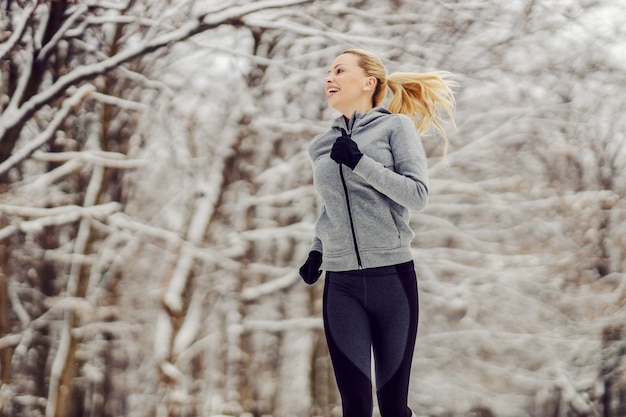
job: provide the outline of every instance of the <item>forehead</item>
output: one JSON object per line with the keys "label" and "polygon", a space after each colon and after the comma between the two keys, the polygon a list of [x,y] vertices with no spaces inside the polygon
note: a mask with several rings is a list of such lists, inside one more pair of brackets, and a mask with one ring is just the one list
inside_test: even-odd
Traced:
{"label": "forehead", "polygon": [[338,66],[343,64],[344,65],[352,67],[357,67],[358,65],[358,57],[355,55],[351,53],[348,53],[340,55],[331,63],[330,69],[333,69]]}

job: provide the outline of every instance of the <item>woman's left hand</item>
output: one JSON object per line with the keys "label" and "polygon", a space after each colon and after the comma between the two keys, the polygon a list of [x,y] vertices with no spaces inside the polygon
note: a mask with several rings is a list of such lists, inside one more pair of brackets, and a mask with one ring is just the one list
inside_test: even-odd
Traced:
{"label": "woman's left hand", "polygon": [[359,149],[355,141],[354,142],[348,134],[342,129],[342,135],[335,142],[331,150],[330,156],[335,162],[344,164],[353,170],[358,163],[363,155]]}

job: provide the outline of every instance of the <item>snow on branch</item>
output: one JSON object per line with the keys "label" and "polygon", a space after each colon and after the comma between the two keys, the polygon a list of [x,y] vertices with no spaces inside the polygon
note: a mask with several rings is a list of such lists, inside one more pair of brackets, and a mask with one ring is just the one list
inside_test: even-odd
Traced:
{"label": "snow on branch", "polygon": [[263,296],[277,292],[287,288],[291,286],[299,280],[299,276],[295,270],[280,277],[268,282],[252,287],[244,288],[241,294],[241,298],[246,301],[253,301]]}
{"label": "snow on branch", "polygon": [[[0,338],[0,349],[8,347],[17,346],[22,341],[24,334],[30,331],[34,331],[38,328],[45,325],[49,320],[55,320],[61,315],[65,315],[69,312],[80,314],[92,314],[94,311],[94,305],[88,301],[79,297],[59,296],[46,299],[46,305],[47,309],[39,316],[31,320],[25,311],[19,315],[27,315],[21,319],[24,329],[23,333],[11,333]],[[15,307],[15,301],[16,294],[13,294],[11,299],[12,303],[12,307]]]}
{"label": "snow on branch", "polygon": [[210,11],[204,13],[204,17],[209,16],[213,19],[209,20],[205,19],[204,23],[213,26],[220,23],[217,22],[229,22],[233,19],[239,18],[259,11],[278,8],[288,7],[308,3],[312,3],[312,0],[267,0],[263,1],[250,2],[242,6],[229,8],[220,12]]}
{"label": "snow on branch", "polygon": [[21,16],[16,25],[10,38],[1,45],[0,46],[0,61],[4,60],[9,52],[14,48],[17,43],[22,37],[24,33],[27,24],[31,16],[38,5],[40,1],[33,1],[25,7],[23,15]]}
{"label": "snow on branch", "polygon": [[[142,86],[146,89],[153,89],[159,91],[165,91],[173,95],[171,88],[165,83],[157,79],[151,79],[142,73],[133,71],[123,66],[119,66],[116,70],[116,75],[125,75],[130,80],[135,81],[138,85]],[[80,39],[74,39],[73,41],[75,46],[79,47],[93,55],[99,59],[104,60],[110,57],[93,45]]]}
{"label": "snow on branch", "polygon": [[178,356],[192,344],[196,338],[199,330],[203,322],[203,313],[202,306],[205,296],[196,290],[193,295],[182,325],[181,326],[173,341],[172,352],[173,356]]}
{"label": "snow on branch", "polygon": [[82,217],[104,217],[120,210],[120,204],[116,202],[110,202],[104,204],[85,207],[74,205],[61,206],[48,208],[41,208],[0,204],[0,212],[11,215],[16,215],[22,217],[35,218],[48,217],[71,213],[77,213]]}
{"label": "snow on branch", "polygon": [[59,342],[57,347],[55,356],[50,370],[49,383],[49,387],[45,412],[45,417],[54,417],[61,387],[61,379],[66,362],[70,354],[71,342],[71,327],[72,315],[67,311],[64,318]]}
{"label": "snow on branch", "polygon": [[287,160],[283,161],[279,164],[271,167],[258,174],[256,180],[259,182],[264,182],[269,181],[278,177],[287,176],[292,172],[294,165],[299,167],[304,166],[308,166],[309,163],[307,154],[303,150],[293,157]]}
{"label": "snow on branch", "polygon": [[0,350],[11,347],[17,346],[20,342],[22,338],[22,334],[9,334],[2,337],[0,337]]}
{"label": "snow on branch", "polygon": [[[31,155],[36,150],[49,141],[53,136],[61,124],[73,109],[89,94],[96,90],[94,86],[90,84],[86,84],[77,89],[71,97],[64,101],[61,108],[50,122],[45,130],[38,135],[23,147],[17,151],[0,164],[0,175],[2,175],[10,169],[20,163]],[[2,127],[2,116],[0,116],[0,141],[3,134]]]}
{"label": "snow on branch", "polygon": [[[85,25],[100,25],[112,23],[113,24],[126,24],[137,23],[141,25],[150,27],[157,23],[155,20],[139,16],[119,15],[112,16],[111,14],[106,16],[94,16],[88,17],[85,21]],[[82,28],[77,28],[68,33],[68,35],[75,32],[80,35]]]}
{"label": "snow on branch", "polygon": [[179,383],[183,382],[185,380],[185,376],[181,370],[176,366],[170,362],[166,361],[162,361],[159,365],[161,372],[170,379]]}
{"label": "snow on branch", "polygon": [[304,36],[320,36],[324,38],[329,38],[336,42],[342,41],[354,44],[364,44],[387,48],[389,44],[388,40],[377,37],[358,36],[345,34],[325,28],[326,29],[317,29],[310,26],[306,26],[298,24],[292,21],[276,21],[255,17],[253,18],[246,18],[246,25],[266,29],[275,29],[283,31],[287,31]]}
{"label": "snow on branch", "polygon": [[50,152],[36,151],[33,155],[33,159],[38,161],[47,162],[64,163],[56,168],[46,173],[39,176],[32,182],[26,185],[25,188],[28,192],[34,192],[38,189],[47,187],[64,177],[76,171],[88,163],[98,166],[116,169],[134,169],[139,168],[145,165],[146,161],[138,159],[127,159],[126,155],[115,152],[93,151],[67,152]]}
{"label": "snow on branch", "polygon": [[323,326],[322,318],[314,317],[303,317],[284,320],[245,320],[243,323],[243,330],[248,331],[282,332],[296,330],[314,330],[321,329]]}
{"label": "snow on branch", "polygon": [[53,261],[59,263],[67,264],[71,264],[78,263],[82,265],[94,265],[99,260],[98,256],[93,254],[89,255],[73,253],[64,253],[59,250],[55,249],[47,249],[44,255],[44,259]]}
{"label": "snow on branch", "polygon": [[15,314],[19,319],[23,327],[25,328],[31,323],[31,319],[28,313],[24,307],[15,288],[14,280],[10,280],[8,288],[9,296],[11,307]]}
{"label": "snow on branch", "polygon": [[184,309],[183,293],[188,283],[188,279],[196,258],[196,252],[194,248],[201,243],[208,226],[212,219],[216,209],[225,176],[227,159],[232,152],[236,138],[236,135],[227,135],[225,139],[220,142],[216,160],[212,165],[208,183],[204,177],[197,178],[196,188],[198,197],[195,201],[194,208],[187,230],[186,239],[190,244],[182,246],[175,267],[163,296],[163,303],[172,314],[177,315],[182,314]]}
{"label": "snow on branch", "polygon": [[86,217],[95,218],[99,218],[106,217],[115,212],[120,210],[120,204],[116,202],[111,202],[104,204],[90,207],[70,206],[66,206],[50,208],[35,208],[0,204],[0,212],[25,217],[35,217],[35,220],[27,221],[7,226],[0,230],[0,241],[1,241],[20,231],[25,232],[37,232],[46,227],[54,225],[56,226],[71,223]]}
{"label": "snow on branch", "polygon": [[53,36],[39,52],[36,58],[36,62],[40,64],[44,63],[57,46],[59,42],[64,38],[66,33],[69,29],[76,21],[80,17],[88,11],[88,5],[80,4],[72,14],[63,23],[61,27],[57,30]]}
{"label": "snow on branch", "polygon": [[266,9],[292,6],[305,3],[312,0],[273,0],[267,1],[252,2],[240,7],[232,7],[221,13],[207,13],[201,14],[186,22],[178,28],[146,41],[99,62],[81,66],[62,76],[48,88],[33,96],[18,109],[14,109],[10,112],[4,112],[0,117],[0,142],[4,136],[7,130],[27,121],[37,110],[61,95],[72,86],[78,85],[82,82],[106,73],[137,57],[153,52],[161,48],[189,38],[194,35],[224,25],[240,25],[243,16]]}
{"label": "snow on branch", "polygon": [[68,213],[66,214],[30,221],[23,222],[18,225],[13,225],[0,229],[0,242],[19,231],[26,232],[36,232],[41,230],[46,227],[55,225],[56,226],[75,222],[81,218],[77,213]]}
{"label": "snow on branch", "polygon": [[92,0],[84,2],[91,8],[97,8],[113,10],[122,11],[126,9],[127,5],[123,3],[119,2],[111,1],[113,2],[102,0]]}
{"label": "snow on branch", "polygon": [[251,241],[259,240],[263,241],[274,240],[280,237],[296,237],[300,238],[304,234],[310,234],[312,231],[314,226],[308,222],[299,222],[301,223],[296,223],[283,227],[260,228],[241,232],[240,237],[247,239]]}
{"label": "snow on branch", "polygon": [[43,189],[53,184],[62,178],[73,173],[81,168],[84,162],[78,159],[71,159],[60,166],[38,177],[32,182],[28,184],[24,187],[27,193],[39,189]]}
{"label": "snow on branch", "polygon": [[564,364],[560,363],[557,366],[556,373],[555,384],[560,390],[563,401],[567,404],[579,415],[598,415],[592,402],[587,395],[580,393],[575,384],[575,378],[570,375]]}
{"label": "snow on branch", "polygon": [[[275,205],[286,204],[292,201],[297,201],[310,196],[314,193],[312,184],[303,186],[280,192],[272,194],[259,196],[255,195],[249,197],[247,203],[251,205],[262,205],[260,204]],[[257,178],[262,175],[261,173]]]}
{"label": "snow on branch", "polygon": [[191,250],[185,245],[181,250],[176,265],[166,289],[163,295],[163,304],[175,315],[182,315],[184,308],[184,301],[183,294],[187,284],[189,275],[195,259]]}
{"label": "snow on branch", "polygon": [[171,245],[179,245],[187,248],[186,250],[190,251],[195,259],[200,259],[214,264],[222,268],[230,270],[237,270],[241,268],[240,263],[233,259],[239,254],[239,250],[235,248],[236,254],[232,253],[233,248],[230,247],[225,250],[216,250],[191,243],[178,233],[163,228],[142,223],[130,217],[126,214],[122,212],[117,212],[107,218],[108,225],[122,231],[128,232],[128,237],[132,239],[140,239],[154,243],[159,240]]}
{"label": "snow on branch", "polygon": [[[33,68],[33,60],[32,51],[25,48],[23,49],[19,49],[11,58],[14,63],[20,67],[20,71],[15,88],[9,97],[9,101],[3,113],[0,114],[0,129],[3,127],[2,119],[9,119],[10,122],[12,116],[19,114],[18,107],[18,103],[21,103],[24,98],[24,94],[26,90],[30,80]],[[0,140],[0,142],[5,131],[0,130]]]}
{"label": "snow on branch", "polygon": [[121,230],[128,230],[132,232],[134,236],[139,236],[144,235],[150,238],[150,240],[158,239],[167,242],[181,244],[185,241],[178,233],[158,227],[142,223],[130,217],[126,214],[121,212],[113,215],[109,219],[109,224]]}
{"label": "snow on branch", "polygon": [[[114,320],[112,321],[97,321],[91,322],[72,328],[71,333],[73,337],[80,339],[87,338],[95,334],[103,334],[107,333],[123,339],[129,335],[134,330],[140,331],[142,326],[140,325],[125,321],[119,320]],[[115,311],[110,312],[114,318]],[[106,310],[101,308],[97,311]]]}
{"label": "snow on branch", "polygon": [[127,159],[125,154],[116,152],[96,151],[64,152],[48,152],[38,151],[33,154],[33,159],[45,162],[64,162],[77,159],[110,168],[125,169],[133,169],[145,166],[146,161],[138,159]]}
{"label": "snow on branch", "polygon": [[102,103],[113,105],[123,109],[137,111],[141,112],[149,110],[149,106],[145,104],[108,95],[97,92],[95,92],[90,96],[95,99],[96,99]]}

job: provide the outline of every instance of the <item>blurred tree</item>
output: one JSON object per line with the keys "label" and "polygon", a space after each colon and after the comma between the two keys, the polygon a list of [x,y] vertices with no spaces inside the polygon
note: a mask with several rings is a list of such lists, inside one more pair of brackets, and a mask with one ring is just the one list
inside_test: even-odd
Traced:
{"label": "blurred tree", "polygon": [[608,1],[483,0],[476,2],[376,1],[142,2],[3,2],[0,139],[2,187],[0,191],[0,406],[4,415],[184,416],[199,415],[338,415],[339,402],[321,330],[321,283],[309,288],[298,281],[297,268],[307,254],[319,205],[312,188],[306,144],[336,116],[326,108],[321,84],[329,63],[344,47],[364,47],[383,57],[390,71],[448,70],[459,75],[458,126],[448,160],[442,162],[440,141],[430,135],[422,138],[430,156],[432,193],[429,207],[412,218],[417,235],[414,246],[421,292],[421,316],[410,404],[419,415],[442,416],[482,415],[517,416],[594,415],[619,416],[624,407],[622,346],[609,330],[625,320],[626,153],[624,84],[625,6]]}
{"label": "blurred tree", "polygon": [[188,2],[78,2],[62,1],[2,2],[2,28],[0,102],[0,183],[1,252],[0,321],[2,381],[0,407],[5,415],[39,415],[54,416],[126,414],[129,410],[126,384],[115,385],[116,372],[129,365],[129,356],[110,350],[129,332],[127,322],[120,322],[118,286],[125,273],[113,266],[121,237],[110,234],[105,222],[111,214],[122,211],[126,202],[123,188],[125,172],[145,164],[131,156],[141,145],[141,137],[136,134],[139,116],[150,108],[150,101],[165,85],[146,78],[147,67],[159,56],[159,50],[198,34],[224,26],[239,27],[243,16],[261,11],[306,3],[301,0],[262,1],[251,4],[195,4]]}

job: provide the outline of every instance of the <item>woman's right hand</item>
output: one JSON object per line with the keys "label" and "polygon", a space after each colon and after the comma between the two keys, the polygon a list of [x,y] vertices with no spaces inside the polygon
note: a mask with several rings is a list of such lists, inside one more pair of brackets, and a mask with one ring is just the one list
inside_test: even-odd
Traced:
{"label": "woman's right hand", "polygon": [[322,273],[320,269],[322,262],[322,253],[314,250],[310,252],[306,261],[299,269],[299,273],[306,284],[312,285],[318,280]]}

